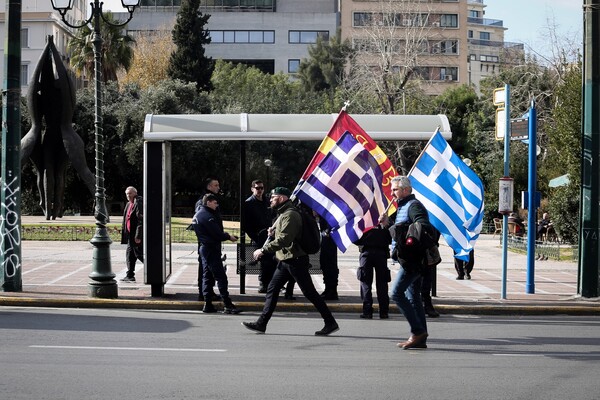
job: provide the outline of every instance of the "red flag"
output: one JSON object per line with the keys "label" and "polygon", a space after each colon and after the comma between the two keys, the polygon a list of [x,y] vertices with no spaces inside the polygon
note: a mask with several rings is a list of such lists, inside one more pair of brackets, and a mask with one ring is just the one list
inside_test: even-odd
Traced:
{"label": "red flag", "polygon": [[341,136],[347,131],[371,153],[378,163],[383,175],[382,189],[390,204],[392,199],[391,186],[391,179],[398,174],[391,162],[382,150],[375,142],[349,115],[346,111],[342,110],[339,114],[327,135],[322,142],[302,176],[300,183],[304,181],[313,171]]}

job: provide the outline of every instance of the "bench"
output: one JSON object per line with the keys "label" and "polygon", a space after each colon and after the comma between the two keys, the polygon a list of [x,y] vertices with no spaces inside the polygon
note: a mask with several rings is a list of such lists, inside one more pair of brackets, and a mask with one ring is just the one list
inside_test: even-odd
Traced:
{"label": "bench", "polygon": [[[245,279],[246,275],[258,275],[260,271],[260,261],[253,260],[253,252],[259,247],[253,244],[239,243],[237,245],[237,274],[240,275],[240,294],[245,294]],[[320,252],[309,255],[310,266],[309,271],[310,274],[322,274],[319,260]]]}

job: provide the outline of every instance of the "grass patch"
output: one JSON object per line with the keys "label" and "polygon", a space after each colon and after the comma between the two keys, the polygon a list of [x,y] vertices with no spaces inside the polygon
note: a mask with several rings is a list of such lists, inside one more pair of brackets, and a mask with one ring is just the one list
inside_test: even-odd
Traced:
{"label": "grass patch", "polygon": [[[33,224],[23,224],[21,228],[21,240],[28,240],[53,241],[89,241],[95,234],[96,227],[95,223],[84,223],[80,224],[66,223],[62,223],[55,221],[50,221]],[[196,243],[197,239],[194,232],[187,229],[191,222],[191,218],[175,217],[171,219],[171,228],[172,242],[177,243]],[[121,239],[121,227],[122,219],[113,217],[114,222],[107,224],[108,235],[114,243],[120,243]],[[239,221],[224,221],[224,227],[226,232],[236,236],[240,235]]]}

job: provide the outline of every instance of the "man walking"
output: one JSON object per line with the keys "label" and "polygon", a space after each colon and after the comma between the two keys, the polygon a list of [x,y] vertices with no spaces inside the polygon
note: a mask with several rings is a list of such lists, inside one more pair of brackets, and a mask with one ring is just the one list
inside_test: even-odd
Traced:
{"label": "man walking", "polygon": [[[426,342],[428,336],[425,311],[421,295],[421,289],[423,277],[422,270],[428,267],[423,265],[423,258],[415,257],[411,253],[408,258],[401,254],[396,254],[397,261],[400,263],[401,267],[392,285],[391,298],[402,312],[410,326],[411,336],[404,342],[398,343],[398,347],[405,349],[422,349],[427,348]],[[397,209],[395,219],[395,225],[408,224],[418,222],[426,227],[430,226],[428,214],[422,203],[417,200],[412,192],[412,186],[408,176],[397,176],[391,179],[391,188],[393,196],[397,201]],[[385,214],[380,217],[380,223],[388,224],[388,218]],[[400,239],[396,237],[396,242]]]}
{"label": "man walking", "polygon": [[325,302],[316,290],[309,272],[309,256],[298,244],[302,229],[302,218],[299,212],[289,199],[291,191],[284,187],[277,187],[271,192],[270,203],[271,207],[277,211],[277,218],[273,227],[269,228],[269,237],[273,239],[268,241],[253,253],[254,259],[259,259],[266,253],[276,253],[276,257],[279,261],[274,275],[267,289],[265,304],[262,313],[256,322],[242,322],[244,326],[250,330],[260,333],[264,333],[268,323],[276,307],[280,290],[289,279],[293,277],[304,295],[317,309],[326,323],[321,330],[314,332],[319,336],[325,336],[337,331],[339,327]]}
{"label": "man walking", "polygon": [[142,197],[138,196],[136,187],[131,186],[126,189],[125,193],[128,200],[127,206],[125,208],[123,218],[121,233],[121,244],[126,244],[126,258],[127,272],[125,277],[120,280],[124,282],[135,282],[135,266],[137,259],[144,263],[142,241],[143,229],[142,230],[143,217]]}

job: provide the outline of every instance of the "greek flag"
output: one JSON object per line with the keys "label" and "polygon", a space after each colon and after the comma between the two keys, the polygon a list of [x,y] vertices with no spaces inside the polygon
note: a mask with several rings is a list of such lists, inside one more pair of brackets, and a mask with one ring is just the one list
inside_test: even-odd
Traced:
{"label": "greek flag", "polygon": [[350,132],[345,132],[336,143],[296,190],[296,198],[320,215],[332,227],[331,236],[339,249],[343,252],[354,242],[360,238],[365,230],[376,225],[379,217],[385,210],[388,204],[388,200],[382,188],[383,173],[373,155],[360,143],[353,136]]}
{"label": "greek flag", "polygon": [[484,207],[484,188],[480,179],[454,152],[438,130],[433,135],[415,164],[409,175],[416,198],[421,201],[429,213],[431,223],[441,232],[449,246],[456,252],[455,257],[463,260],[468,261],[470,252],[481,231]]}

